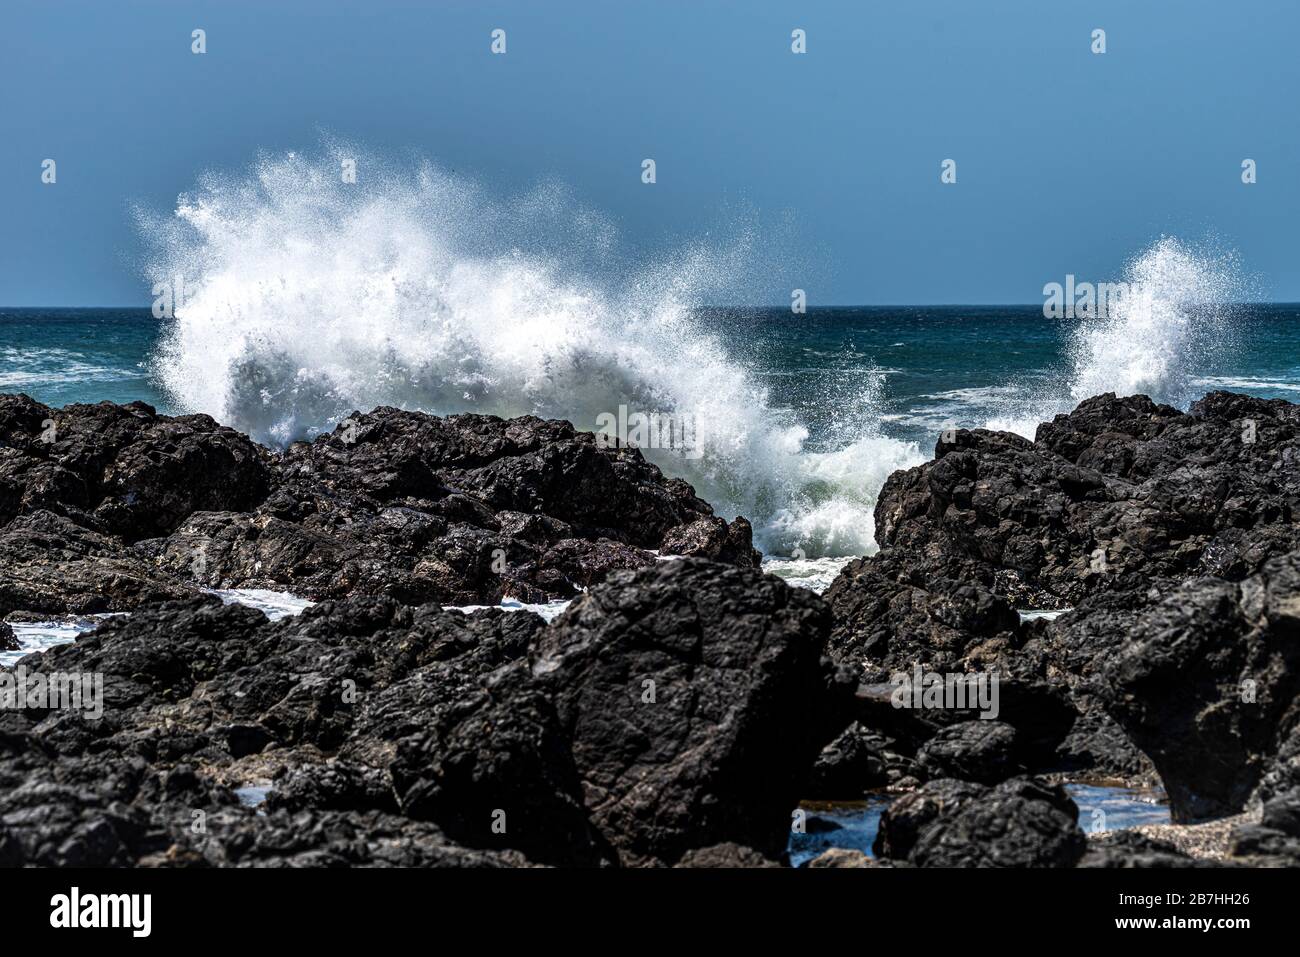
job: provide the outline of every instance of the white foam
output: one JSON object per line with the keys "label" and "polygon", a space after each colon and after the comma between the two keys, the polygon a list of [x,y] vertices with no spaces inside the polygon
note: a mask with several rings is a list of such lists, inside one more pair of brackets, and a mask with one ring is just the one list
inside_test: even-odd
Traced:
{"label": "white foam", "polygon": [[12,622],[11,627],[20,646],[19,650],[0,653],[0,667],[12,667],[23,656],[73,641],[81,634],[92,629],[105,619],[114,616],[113,614],[99,614],[88,616],[65,616],[55,619],[30,622]]}
{"label": "white foam", "polygon": [[275,788],[270,782],[263,784],[249,785],[233,789],[233,792],[243,806],[253,808],[257,807],[264,803],[268,795]]}
{"label": "white foam", "polygon": [[317,160],[294,154],[263,158],[249,177],[205,177],[195,192],[181,197],[174,218],[142,217],[157,252],[148,272],[155,282],[184,276],[189,287],[153,365],[163,385],[179,408],[205,412],[262,440],[281,444],[331,427],[352,412],[384,404],[442,414],[466,411],[565,418],[581,429],[595,429],[598,414],[628,409],[693,418],[703,436],[698,458],[668,450],[642,450],[668,473],[686,478],[721,514],[749,516],[764,551],[851,555],[875,550],[872,510],[878,489],[891,470],[923,460],[917,446],[883,437],[877,428],[882,374],[869,369],[828,388],[825,405],[838,411],[832,452],[808,453],[805,425],[770,402],[768,392],[704,325],[695,308],[743,269],[751,236],[740,235],[722,248],[693,247],[658,265],[610,271],[616,256],[613,230],[562,192],[547,189],[508,204],[491,201],[474,185],[427,164],[414,171],[388,170],[377,160],[363,159],[358,183],[341,182],[339,160],[357,152],[338,149]]}
{"label": "white foam", "polygon": [[802,559],[779,556],[764,557],[761,568],[764,572],[782,578],[788,585],[807,589],[819,594],[826,590],[846,564],[854,559],[845,557],[807,558]]}
{"label": "white foam", "polygon": [[1025,622],[1039,619],[1051,621],[1054,620],[1071,609],[1050,610],[1030,609],[1022,609],[1018,611],[1020,621]]}
{"label": "white foam", "polygon": [[1201,376],[1234,344],[1231,321],[1234,303],[1240,301],[1244,287],[1235,255],[1197,250],[1173,237],[1163,237],[1128,264],[1123,279],[1128,293],[1111,306],[1107,317],[1080,320],[1067,345],[1068,363],[1064,387],[1028,386],[1029,398],[1008,402],[985,421],[986,428],[1015,432],[1033,438],[1038,424],[1070,410],[1084,399],[1111,391],[1120,396],[1144,394],[1157,401],[1185,409],[1200,394]]}
{"label": "white foam", "polygon": [[309,600],[297,597],[289,593],[260,589],[203,589],[209,593],[217,595],[226,604],[236,603],[259,609],[269,619],[273,621],[286,617],[298,615],[307,608],[312,607],[315,603]]}
{"label": "white foam", "polygon": [[1216,376],[1198,378],[1193,380],[1196,386],[1211,389],[1236,389],[1266,391],[1300,391],[1300,382],[1289,381],[1264,380],[1245,377]]}
{"label": "white foam", "polygon": [[527,611],[537,614],[549,623],[559,616],[570,604],[571,600],[556,600],[545,603],[524,603],[508,599],[497,605],[444,606],[445,609],[467,613],[493,608],[499,608],[506,611]]}
{"label": "white foam", "polygon": [[[12,666],[24,655],[74,641],[78,636],[92,629],[106,619],[130,613],[116,612],[84,616],[66,616],[40,621],[10,623],[21,646],[17,651],[0,653],[0,666]],[[257,608],[271,620],[298,614],[315,603],[284,592],[256,589],[204,590],[217,595],[227,604],[238,603]]]}

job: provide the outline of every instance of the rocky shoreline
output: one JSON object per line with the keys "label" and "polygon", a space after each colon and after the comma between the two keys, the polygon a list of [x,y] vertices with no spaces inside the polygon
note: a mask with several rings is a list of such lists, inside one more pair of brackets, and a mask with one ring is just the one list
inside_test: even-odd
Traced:
{"label": "rocky shoreline", "polygon": [[[443,418],[385,408],[355,414],[329,434],[273,452],[202,415],[166,418],[142,403],[46,407],[25,396],[0,396],[0,619],[130,611],[0,673],[29,672],[102,676],[102,716],[27,701],[0,709],[0,864],[15,866],[780,866],[800,801],[853,801],[880,787],[899,793],[882,816],[873,852],[828,851],[810,866],[1156,867],[1300,865],[1300,406],[1216,391],[1184,412],[1137,397],[1098,396],[1039,428],[1036,440],[982,430],[946,432],[929,463],[890,476],[875,507],[880,552],[847,565],[822,598],[761,572],[748,521],[719,519],[686,482],[666,477],[634,448],[606,448],[565,422],[464,415]],[[1060,780],[1091,777],[1164,785],[1175,824],[1087,835]],[[215,588],[287,591],[320,603],[281,621],[206,593]],[[556,620],[491,608],[466,614],[443,606],[574,599]],[[270,785],[265,801],[251,808],[235,791]],[[1061,609],[1059,617],[1021,620],[1021,608]],[[915,698],[900,693],[900,674],[918,684]],[[918,685],[935,677],[933,701]]]}

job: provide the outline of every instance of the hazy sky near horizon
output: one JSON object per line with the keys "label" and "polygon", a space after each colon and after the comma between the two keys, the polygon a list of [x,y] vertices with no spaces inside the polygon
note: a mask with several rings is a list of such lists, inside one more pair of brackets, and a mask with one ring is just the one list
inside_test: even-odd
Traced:
{"label": "hazy sky near horizon", "polygon": [[[1294,53],[1300,10],[1296,1],[1101,0],[1085,3],[947,0],[778,2],[774,0],[328,0],[4,0],[0,19],[0,305],[147,305],[151,299],[132,205],[166,213],[205,170],[247,169],[259,152],[319,149],[324,134],[362,145],[398,163],[423,157],[475,179],[491,196],[510,197],[555,180],[615,223],[630,257],[651,261],[694,241],[717,241],[743,219],[765,237],[756,281],[738,297],[753,303],[786,303],[791,285],[806,285],[810,304],[1040,302],[1044,283],[1117,279],[1124,262],[1165,233],[1238,251],[1257,299],[1300,301],[1300,263],[1294,241],[1300,210],[1300,58]],[[507,30],[507,54],[492,55],[490,31]],[[794,28],[807,31],[807,54],[790,52]],[[957,162],[957,183],[940,183],[941,162]],[[45,158],[57,160],[57,183],[40,182]],[[1241,162],[1257,162],[1258,183],[1242,184]],[[207,53],[190,52],[194,28],[206,30]],[[1106,30],[1106,53],[1091,53],[1093,29]],[[641,162],[657,163],[657,183],[641,183]]]}

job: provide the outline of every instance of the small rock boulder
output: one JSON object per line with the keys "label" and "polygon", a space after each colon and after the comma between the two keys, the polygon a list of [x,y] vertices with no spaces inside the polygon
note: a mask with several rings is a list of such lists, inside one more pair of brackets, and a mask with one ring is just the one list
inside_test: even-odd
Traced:
{"label": "small rock boulder", "polygon": [[823,657],[830,613],[820,598],[759,572],[685,559],[634,573],[619,572],[574,603],[541,637],[529,656],[534,683],[554,705],[560,727],[570,736],[573,757],[591,819],[625,864],[674,863],[689,849],[731,841],[778,858],[788,839],[791,810],[804,795],[813,763],[822,747],[848,723],[853,682]]}
{"label": "small rock boulder", "polygon": [[954,778],[986,784],[995,784],[1025,771],[1016,759],[1016,730],[1010,725],[999,720],[976,720],[956,723],[943,729],[921,747],[917,755],[916,766],[930,778]]}
{"label": "small rock boulder", "polygon": [[1073,867],[1086,851],[1087,839],[1077,823],[1078,809],[1060,786],[1052,786],[1030,778],[1015,778],[993,787],[949,780],[932,781],[917,792],[899,799],[882,817],[874,852],[923,867]]}

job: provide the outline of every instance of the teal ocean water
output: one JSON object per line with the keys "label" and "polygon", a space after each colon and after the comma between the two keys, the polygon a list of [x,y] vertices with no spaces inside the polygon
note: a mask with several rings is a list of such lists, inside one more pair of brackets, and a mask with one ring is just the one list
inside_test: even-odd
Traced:
{"label": "teal ocean water", "polygon": [[[1038,306],[816,307],[801,316],[784,309],[701,310],[699,324],[712,330],[770,394],[770,409],[807,425],[809,450],[833,451],[844,436],[844,414],[868,392],[876,423],[884,435],[928,447],[942,428],[980,426],[1031,405],[1035,396],[1047,396],[1070,372],[1069,346],[1081,322],[1046,319]],[[166,391],[155,361],[171,321],[155,319],[148,308],[0,309],[0,392],[24,392],[52,406],[81,402],[142,400],[169,414],[195,410]],[[1228,337],[1214,353],[1194,357],[1204,365],[1185,374],[1189,395],[1220,388],[1263,397],[1300,400],[1300,304],[1259,304],[1236,309]]]}
{"label": "teal ocean water", "polygon": [[[849,804],[811,804],[804,807],[805,818],[802,830],[792,830],[787,849],[792,867],[803,866],[825,851],[834,848],[859,850],[873,857],[872,845],[879,830],[881,816],[897,796],[883,792],[865,794],[862,801]],[[1171,819],[1166,796],[1160,788],[1148,790],[1080,783],[1071,783],[1064,787],[1079,809],[1078,824],[1088,835],[1148,825],[1169,824]]]}
{"label": "teal ocean water", "polygon": [[[1117,323],[1112,335],[1129,368],[1077,369],[1079,337],[1088,322],[1045,319],[1042,306],[849,307],[811,310],[803,317],[769,309],[730,319],[728,336],[746,351],[749,363],[771,391],[774,405],[787,408],[810,426],[812,447],[834,449],[841,423],[834,397],[875,377],[880,381],[875,409],[883,434],[931,449],[938,432],[948,427],[1021,426],[1024,432],[1053,412],[1076,405],[1072,379],[1082,371],[1122,394],[1143,390],[1180,407],[1209,390],[1223,389],[1300,402],[1300,304],[1260,305],[1236,307],[1208,341],[1196,344],[1178,340],[1185,330],[1174,327],[1151,343],[1124,341],[1127,324]],[[1105,382],[1105,371],[1115,372],[1112,382]]]}
{"label": "teal ocean water", "polygon": [[568,419],[592,430],[600,413],[626,406],[693,416],[699,427],[699,449],[650,448],[645,453],[667,471],[688,478],[722,513],[750,516],[765,553],[809,561],[794,577],[827,575],[846,557],[874,550],[873,506],[878,489],[890,472],[928,459],[938,432],[949,427],[999,427],[1032,435],[1036,424],[1100,391],[1141,392],[1182,407],[1210,389],[1230,389],[1264,397],[1300,399],[1300,305],[1225,306],[1209,316],[1157,306],[1109,320],[1046,319],[1041,306],[981,306],[813,308],[800,315],[785,309],[696,309],[667,326],[646,322],[614,329],[552,317],[494,331],[453,329],[446,316],[435,323],[285,317],[233,322],[206,313],[159,321],[148,309],[0,309],[0,392],[24,392],[47,403],[143,400],[168,413],[202,411],[274,445],[330,428],[353,410],[386,403],[440,413],[475,410],[505,415],[531,413]]}

